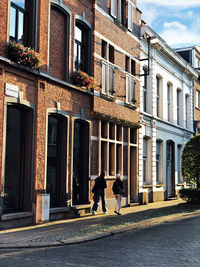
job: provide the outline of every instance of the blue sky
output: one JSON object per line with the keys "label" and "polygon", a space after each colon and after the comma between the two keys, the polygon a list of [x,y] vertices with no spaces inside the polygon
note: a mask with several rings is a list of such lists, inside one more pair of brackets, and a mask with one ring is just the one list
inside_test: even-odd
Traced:
{"label": "blue sky", "polygon": [[137,0],[137,4],[138,8],[142,11],[142,19],[156,32],[173,48],[183,47],[195,45],[200,45],[200,0]]}

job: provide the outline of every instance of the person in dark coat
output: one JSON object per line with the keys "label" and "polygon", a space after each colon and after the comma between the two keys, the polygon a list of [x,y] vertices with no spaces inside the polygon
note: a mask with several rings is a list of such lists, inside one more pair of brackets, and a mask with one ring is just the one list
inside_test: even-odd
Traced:
{"label": "person in dark coat", "polygon": [[120,178],[120,174],[116,174],[116,179],[114,183],[113,182],[113,186],[112,189],[115,196],[117,202],[116,205],[115,210],[114,212],[118,215],[123,215],[120,212],[121,206],[121,202],[122,196],[124,193],[124,189],[123,182]]}
{"label": "person in dark coat", "polygon": [[105,172],[101,172],[100,176],[95,179],[95,184],[92,190],[92,191],[94,194],[94,203],[92,209],[92,213],[94,216],[98,208],[98,204],[101,197],[102,207],[102,209],[105,214],[107,213],[107,210],[105,200],[105,188],[107,188],[107,186],[105,178]]}

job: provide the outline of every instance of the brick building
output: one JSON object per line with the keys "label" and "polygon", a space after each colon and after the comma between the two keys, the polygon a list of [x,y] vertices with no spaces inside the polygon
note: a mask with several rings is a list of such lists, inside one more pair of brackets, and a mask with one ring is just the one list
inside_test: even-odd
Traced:
{"label": "brick building", "polygon": [[[79,0],[1,0],[0,5],[0,85],[1,89],[0,98],[0,144],[1,187],[0,204],[0,227],[8,227],[13,225],[27,224],[33,222],[42,208],[38,196],[45,193],[50,194],[50,219],[62,218],[70,210],[66,205],[67,195],[69,204],[79,209],[90,209],[92,198],[91,189],[95,178],[103,169],[106,173],[107,185],[106,196],[108,207],[112,208],[114,199],[111,189],[115,174],[120,172],[126,185],[126,195],[123,199],[123,203],[127,205],[131,201],[137,201],[138,191],[137,171],[138,159],[138,129],[140,125],[140,118],[139,109],[140,105],[139,56],[140,12],[136,6],[136,1],[116,0],[99,0],[95,1]],[[6,46],[10,40],[36,49],[43,59],[43,65],[38,69],[34,70],[8,60]],[[98,84],[94,90],[89,90],[73,85],[70,76],[78,68],[95,77]]]}

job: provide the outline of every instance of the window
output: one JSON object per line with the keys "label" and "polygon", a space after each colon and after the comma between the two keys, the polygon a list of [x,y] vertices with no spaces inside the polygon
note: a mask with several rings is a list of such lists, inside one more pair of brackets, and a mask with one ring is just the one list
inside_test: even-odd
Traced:
{"label": "window", "polygon": [[124,5],[123,0],[111,0],[111,16],[112,16],[120,22],[122,22],[123,14],[123,7]]}
{"label": "window", "polygon": [[133,5],[129,0],[128,2],[128,29],[131,31],[133,31]]}
{"label": "window", "polygon": [[75,27],[75,69],[77,70],[81,70],[86,72],[89,73],[89,60],[90,62],[89,51],[90,47],[88,46],[89,42],[89,30],[82,22],[78,21],[77,20]]}
{"label": "window", "polygon": [[157,184],[160,183],[161,179],[161,141],[156,141],[156,182]]}
{"label": "window", "polygon": [[126,102],[132,104],[130,103],[135,104],[135,82],[134,78],[129,75],[126,75]]}
{"label": "window", "polygon": [[196,108],[200,109],[200,91],[196,90]]}
{"label": "window", "polygon": [[159,118],[160,116],[160,78],[158,77],[156,77],[156,114]]}
{"label": "window", "polygon": [[196,57],[196,68],[200,68],[200,58],[198,57]]}
{"label": "window", "polygon": [[34,41],[35,37],[35,31],[34,26],[36,18],[36,16],[34,6],[34,0],[11,0],[10,13],[10,31],[9,36],[10,34],[10,40],[28,46],[35,47]]}
{"label": "window", "polygon": [[143,111],[146,112],[147,112],[147,92],[148,94],[147,87],[147,69],[144,68],[143,70],[144,74],[143,73],[144,77],[143,75],[144,79],[143,90]]}
{"label": "window", "polygon": [[[114,61],[114,47],[111,45],[110,44],[107,52],[107,44],[108,43],[104,42],[104,50],[106,50],[106,53],[103,54],[105,59],[105,62],[103,59],[102,64],[102,93],[113,95],[114,93],[114,65],[113,67]],[[108,51],[108,56],[107,54]],[[103,44],[103,42],[101,43]],[[101,46],[103,47],[103,45]],[[105,47],[106,45],[106,49]],[[103,48],[101,49],[103,50]]]}
{"label": "window", "polygon": [[183,180],[181,176],[181,157],[182,147],[183,146],[179,145],[177,147],[177,168],[178,182],[179,183],[183,182]]}
{"label": "window", "polygon": [[102,50],[101,54],[104,59],[107,59],[107,42],[103,40],[102,41]]}
{"label": "window", "polygon": [[147,146],[148,142],[146,138],[144,138],[143,141],[143,182],[146,183],[147,183],[147,156],[148,150],[147,152],[148,147]]}
{"label": "window", "polygon": [[111,122],[101,121],[101,137],[100,135],[101,143],[101,171],[105,171],[106,175],[113,176],[117,173],[119,173],[123,174],[123,160],[124,162],[123,153],[123,127],[114,123]]}
{"label": "window", "polygon": [[168,83],[167,86],[167,119],[168,121],[172,121],[172,85]]}
{"label": "window", "polygon": [[135,80],[132,75],[136,74],[135,73],[135,61],[131,59],[127,56],[125,56],[125,69],[128,73],[126,75],[126,102],[129,103],[135,103]]}
{"label": "window", "polygon": [[177,124],[180,125],[180,97],[181,99],[180,95],[181,97],[181,93],[180,89],[177,89]]}
{"label": "window", "polygon": [[189,97],[186,93],[185,98],[185,126],[187,129],[189,125],[188,124],[188,114],[189,116],[188,112],[189,98]]}

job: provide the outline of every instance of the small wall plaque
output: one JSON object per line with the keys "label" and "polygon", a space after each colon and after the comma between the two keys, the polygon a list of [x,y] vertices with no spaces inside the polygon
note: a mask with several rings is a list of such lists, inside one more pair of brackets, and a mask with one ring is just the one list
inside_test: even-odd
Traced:
{"label": "small wall plaque", "polygon": [[11,96],[17,98],[19,97],[19,87],[15,85],[8,83],[6,83],[5,86],[5,94],[9,96]]}

